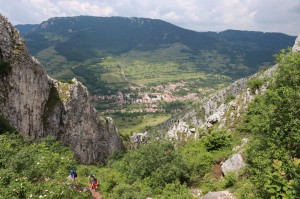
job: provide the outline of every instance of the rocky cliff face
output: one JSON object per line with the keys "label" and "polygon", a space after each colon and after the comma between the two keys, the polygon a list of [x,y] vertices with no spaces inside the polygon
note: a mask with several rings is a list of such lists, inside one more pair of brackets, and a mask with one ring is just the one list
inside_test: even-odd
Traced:
{"label": "rocky cliff face", "polygon": [[55,136],[72,149],[82,163],[91,163],[102,162],[115,150],[121,149],[122,143],[119,135],[115,127],[111,118],[103,119],[97,116],[89,101],[88,91],[82,84],[75,79],[68,83],[62,83],[48,77],[42,66],[33,58],[31,58],[23,42],[18,33],[8,21],[0,14],[0,59],[1,63],[0,72],[0,114],[16,129],[23,135],[32,136],[37,139],[49,135]]}
{"label": "rocky cliff face", "polygon": [[9,121],[11,125],[23,134],[38,137],[43,130],[43,125],[42,118],[47,99],[49,95],[50,85],[47,75],[41,65],[31,58],[23,42],[18,33],[4,17],[0,15],[0,59],[1,63],[0,84],[0,107],[1,115]]}
{"label": "rocky cliff face", "polygon": [[102,119],[96,115],[96,110],[92,108],[89,99],[87,88],[74,78],[71,83],[62,83],[52,79],[52,86],[50,92],[50,96],[47,102],[43,120],[45,125],[44,130],[44,135],[54,135],[71,147],[82,162],[87,163],[93,163],[97,160],[103,160],[109,156],[113,151],[121,148],[121,140],[111,118]]}
{"label": "rocky cliff face", "polygon": [[299,34],[292,49],[295,53],[296,52],[300,53],[300,34]]}

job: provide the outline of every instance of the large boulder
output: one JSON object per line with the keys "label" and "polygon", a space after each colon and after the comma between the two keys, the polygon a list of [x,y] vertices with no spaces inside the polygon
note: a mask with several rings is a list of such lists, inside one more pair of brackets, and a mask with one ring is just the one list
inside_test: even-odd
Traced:
{"label": "large boulder", "polygon": [[210,192],[208,193],[204,196],[199,199],[235,199],[233,194],[228,191],[220,191],[218,192]]}
{"label": "large boulder", "polygon": [[238,154],[235,154],[230,158],[224,162],[221,166],[222,171],[225,176],[230,172],[238,172],[241,168],[245,166],[245,163],[241,154],[240,153],[236,153]]}

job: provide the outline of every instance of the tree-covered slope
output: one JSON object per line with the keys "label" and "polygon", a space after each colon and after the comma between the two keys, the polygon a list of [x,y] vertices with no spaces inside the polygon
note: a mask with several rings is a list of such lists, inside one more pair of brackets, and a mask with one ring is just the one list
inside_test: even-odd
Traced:
{"label": "tree-covered slope", "polygon": [[[164,21],[142,18],[106,17],[96,17],[80,16],[78,17],[66,17],[52,18],[40,24],[31,31],[23,34],[26,42],[32,54],[38,58],[45,66],[49,73],[56,78],[67,80],[75,76],[87,83],[90,90],[94,91],[98,88],[104,88],[98,92],[102,93],[106,90],[114,91],[123,87],[128,83],[138,84],[152,82],[171,82],[175,72],[177,79],[185,79],[191,72],[199,77],[204,74],[220,74],[235,79],[257,72],[259,68],[273,63],[272,55],[293,44],[295,37],[277,33],[268,33],[230,30],[218,33],[214,32],[197,32],[181,28]],[[149,74],[154,74],[158,79],[143,75],[145,71]],[[88,83],[88,77],[93,77],[92,83]],[[171,70],[167,74],[163,69]],[[108,82],[106,76],[112,77]]]}
{"label": "tree-covered slope", "polygon": [[257,98],[250,106],[242,126],[241,130],[254,136],[254,139],[248,151],[248,155],[249,173],[257,189],[258,194],[263,198],[298,198],[300,193],[299,185],[300,175],[300,105],[299,101],[300,93],[300,54],[295,52],[288,51],[277,56],[277,61],[279,65],[275,80],[263,96]]}

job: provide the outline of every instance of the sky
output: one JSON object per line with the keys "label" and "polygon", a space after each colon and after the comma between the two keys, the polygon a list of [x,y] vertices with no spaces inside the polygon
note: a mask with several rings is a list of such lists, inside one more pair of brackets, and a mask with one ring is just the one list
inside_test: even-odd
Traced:
{"label": "sky", "polygon": [[201,32],[206,31],[213,31],[220,32],[228,29],[257,31],[268,32],[281,32],[287,34],[297,36],[300,32],[300,0],[0,0],[0,13],[8,18],[14,25],[21,24],[38,24],[52,17],[85,15],[109,17],[110,16],[135,17],[140,17],[164,20],[180,27]]}

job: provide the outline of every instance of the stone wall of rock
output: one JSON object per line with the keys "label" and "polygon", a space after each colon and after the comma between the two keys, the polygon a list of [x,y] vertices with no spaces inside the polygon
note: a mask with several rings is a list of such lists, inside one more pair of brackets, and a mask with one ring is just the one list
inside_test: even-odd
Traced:
{"label": "stone wall of rock", "polygon": [[75,153],[79,158],[81,162],[91,164],[105,159],[115,150],[119,150],[122,146],[122,142],[111,118],[104,119],[96,115],[96,110],[91,107],[87,88],[74,78],[71,83],[62,83],[53,79],[52,82],[51,97],[48,101],[45,108],[44,121],[45,126],[44,131],[44,135],[54,135],[72,148]]}
{"label": "stone wall of rock", "polygon": [[[1,63],[0,84],[0,112],[3,117],[7,119],[14,128],[24,135],[28,135],[38,137],[43,130],[43,126],[42,117],[45,105],[48,98],[50,87],[49,81],[46,73],[41,65],[33,59],[31,57],[28,52],[22,39],[16,30],[12,26],[5,17],[0,15],[0,59]],[[10,66],[4,71],[4,66],[6,64]]]}
{"label": "stone wall of rock", "polygon": [[101,119],[95,112],[90,103],[87,88],[75,79],[70,83],[62,83],[48,77],[42,66],[33,58],[31,58],[22,39],[17,32],[4,16],[0,15],[0,62],[1,66],[0,71],[0,115],[10,122],[10,124],[23,135],[32,136],[37,139],[49,135],[55,136],[72,149],[82,163],[95,163],[104,161],[114,150],[118,150],[122,148],[122,141],[115,127],[111,118]]}

